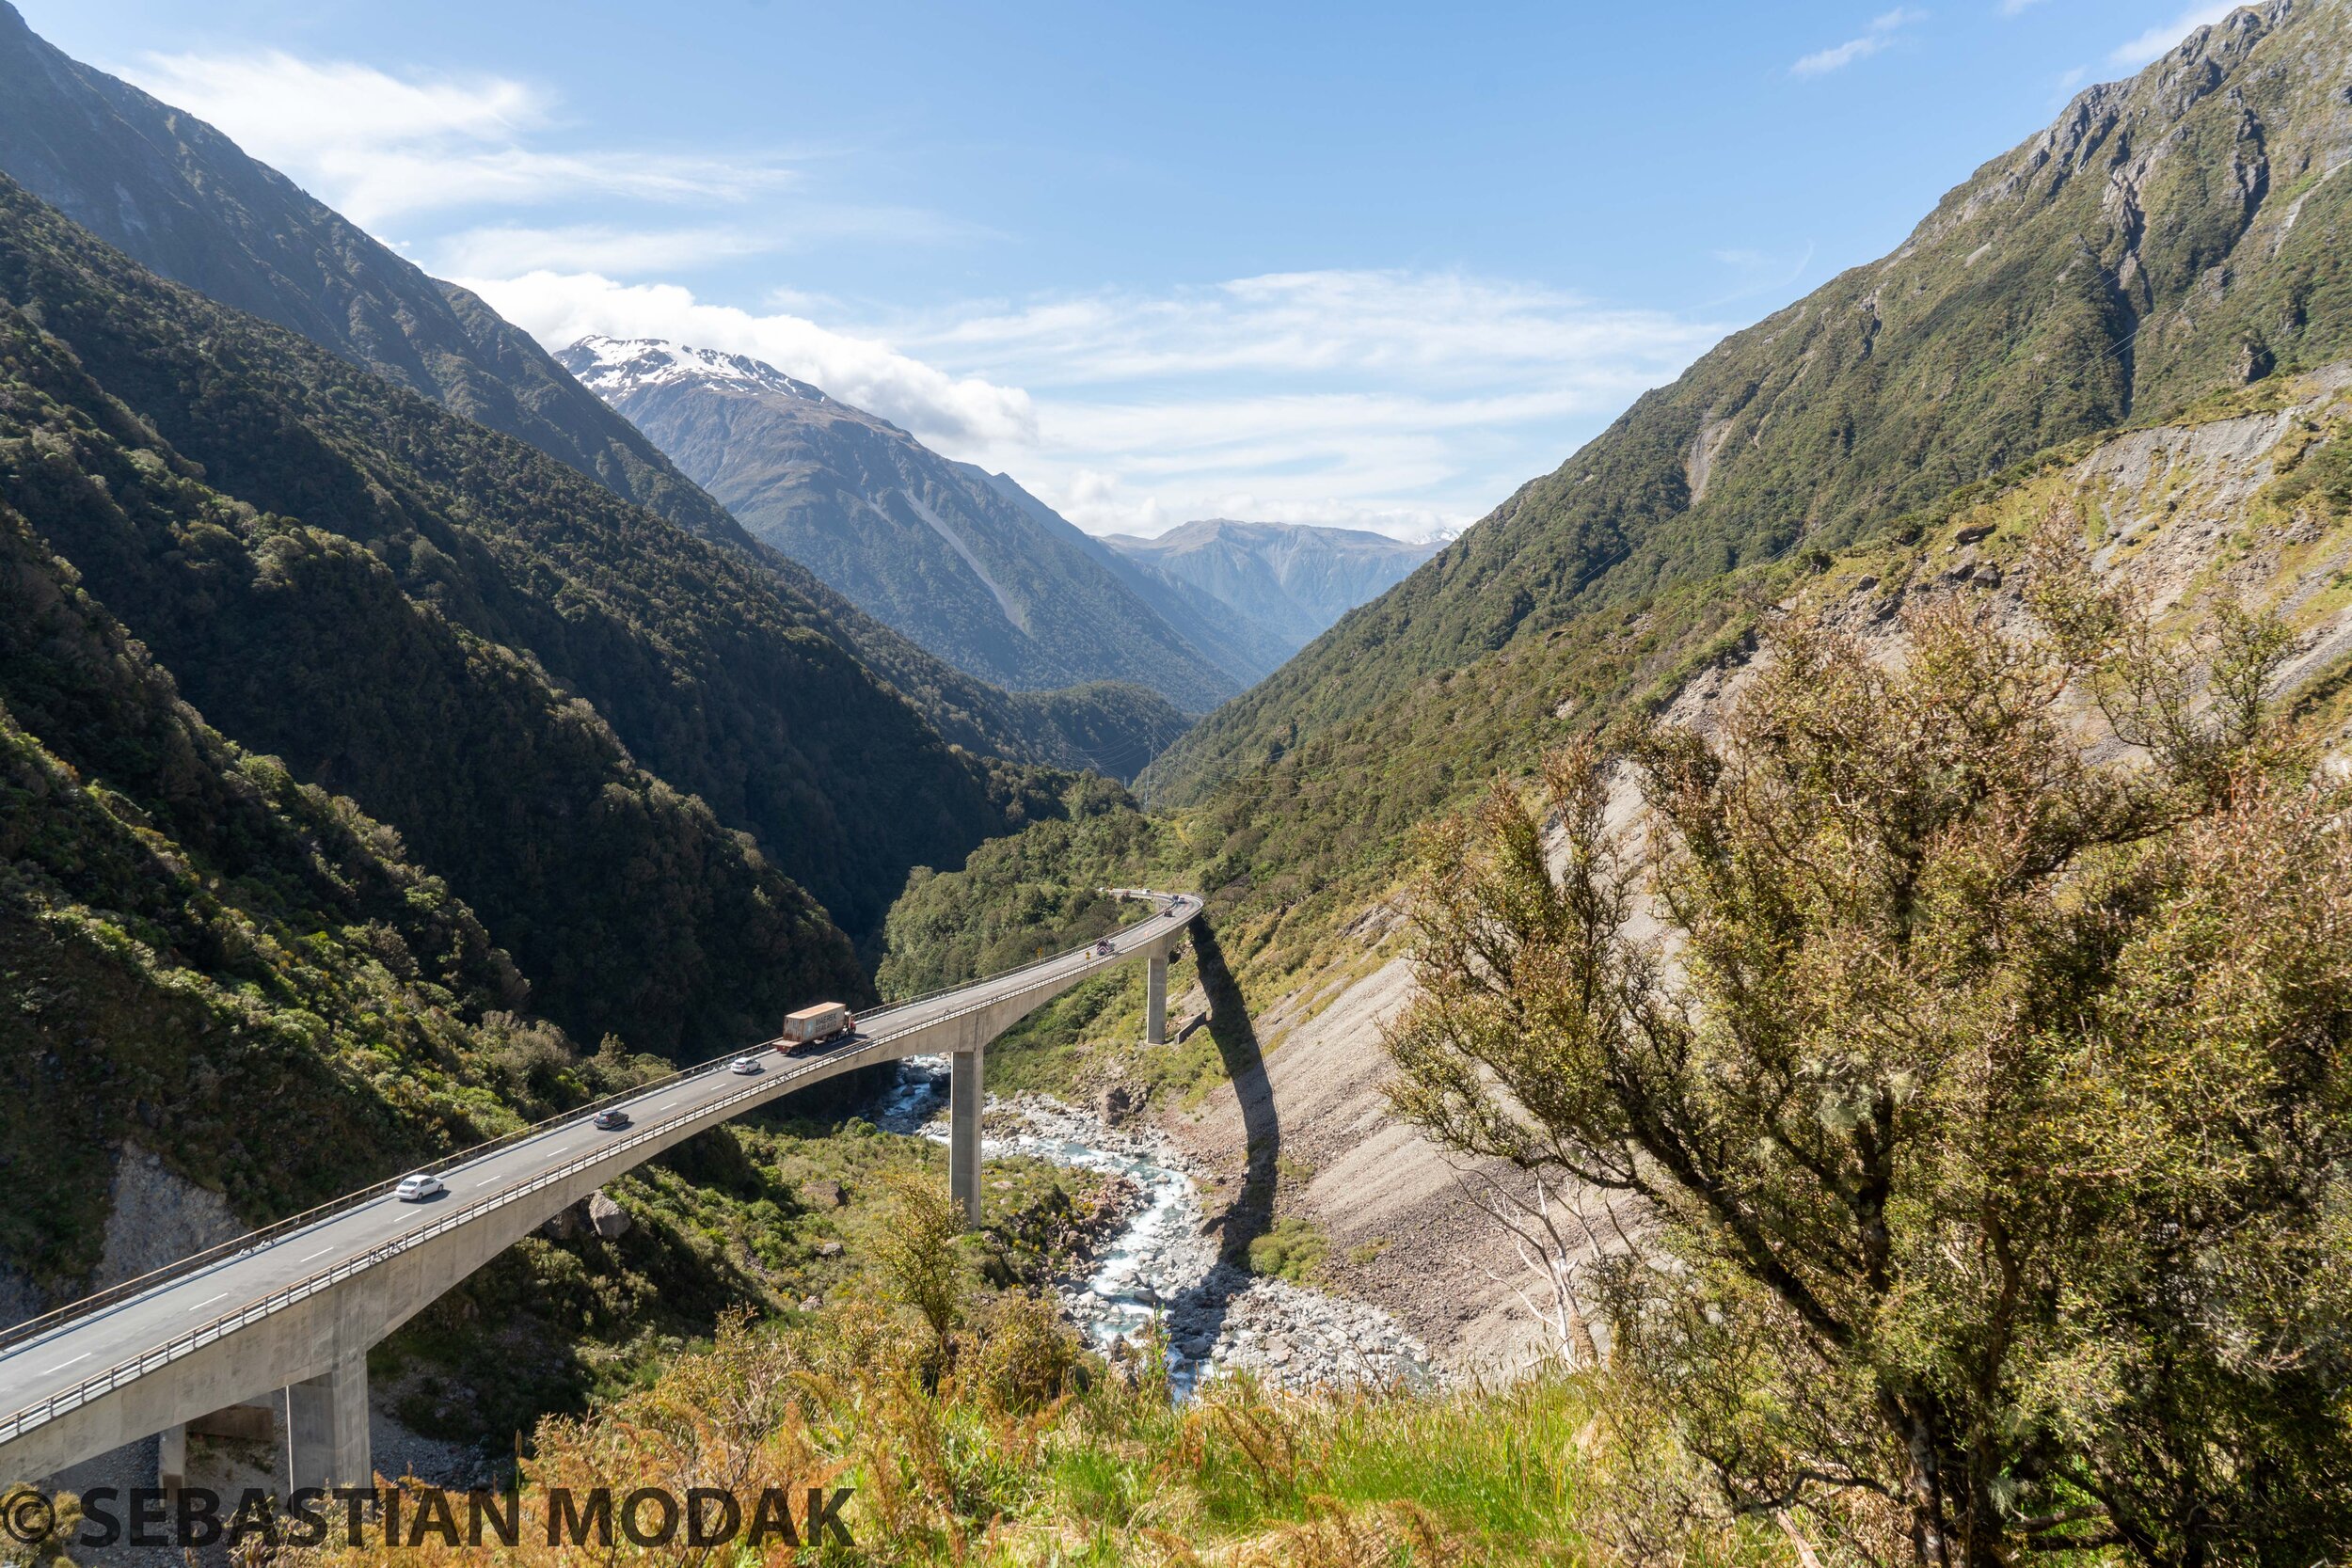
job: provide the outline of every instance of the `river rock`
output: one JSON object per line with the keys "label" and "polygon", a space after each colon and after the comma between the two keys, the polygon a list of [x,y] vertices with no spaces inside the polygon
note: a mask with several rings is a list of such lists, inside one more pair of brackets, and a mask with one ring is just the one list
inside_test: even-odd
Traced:
{"label": "river rock", "polygon": [[[1275,1278],[1257,1276],[1220,1259],[1220,1240],[1204,1215],[1200,1188],[1215,1176],[1162,1132],[1138,1118],[1142,1100],[1121,1084],[1099,1093],[1091,1113],[1033,1094],[989,1101],[983,1121],[985,1156],[1020,1153],[1112,1175],[1135,1196],[1120,1202],[1123,1228],[1115,1236],[1088,1235],[1076,1268],[1056,1282],[1063,1310],[1098,1350],[1111,1356],[1136,1343],[1155,1321],[1169,1341],[1169,1372],[1180,1396],[1228,1369],[1245,1370],[1269,1384],[1295,1389],[1333,1385],[1385,1386],[1401,1382],[1423,1386],[1442,1381],[1421,1344],[1385,1311]],[[945,1059],[906,1063],[887,1125],[946,1142],[945,1120],[932,1115],[945,1102]]]}

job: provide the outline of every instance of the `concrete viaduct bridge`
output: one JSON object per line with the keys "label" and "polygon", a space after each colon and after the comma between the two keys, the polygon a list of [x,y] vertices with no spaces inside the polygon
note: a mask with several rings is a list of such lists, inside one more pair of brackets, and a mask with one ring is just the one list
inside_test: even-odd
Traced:
{"label": "concrete viaduct bridge", "polygon": [[[724,1057],[428,1166],[447,1183],[445,1196],[421,1204],[397,1201],[389,1180],[19,1325],[0,1338],[0,1481],[37,1479],[151,1434],[162,1434],[162,1484],[176,1485],[184,1470],[185,1422],[284,1393],[283,1479],[290,1488],[372,1484],[365,1354],[406,1320],[515,1242],[623,1173],[691,1136],[791,1092],[855,1069],[916,1055],[950,1054],[951,1188],[973,1221],[979,1217],[981,1073],[985,1045],[1022,1018],[1089,975],[1140,957],[1148,962],[1147,1042],[1165,1039],[1167,955],[1202,906],[1193,895],[1112,890],[1155,906],[1147,920],[1115,932],[1110,955],[1081,948],[988,979],[866,1015],[856,1035],[800,1056],[759,1051],[760,1074],[735,1074]],[[626,1111],[630,1125],[611,1132],[592,1127],[592,1115],[610,1106]]]}

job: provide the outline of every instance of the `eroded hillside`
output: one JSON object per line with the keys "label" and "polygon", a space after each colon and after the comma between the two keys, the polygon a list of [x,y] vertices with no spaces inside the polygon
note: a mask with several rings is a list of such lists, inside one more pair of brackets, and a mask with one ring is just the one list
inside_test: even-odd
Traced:
{"label": "eroded hillside", "polygon": [[[2076,525],[2095,570],[2147,600],[2176,631],[2222,602],[2280,615],[2300,640],[2288,679],[2307,720],[2340,747],[2352,732],[2352,364],[2338,364],[2213,397],[2180,419],[2054,448],[2001,479],[1952,493],[1872,543],[1763,565],[1598,617],[1474,673],[1435,678],[1420,689],[1416,727],[1380,732],[1365,721],[1268,779],[1299,824],[1290,837],[1224,837],[1226,805],[1134,817],[1107,811],[1034,830],[1052,858],[991,845],[961,877],[934,879],[893,914],[900,951],[951,953],[939,933],[985,917],[998,948],[1016,949],[1029,930],[1090,931],[1085,900],[1057,894],[1060,863],[1102,880],[1193,878],[1213,891],[1210,942],[1178,972],[1173,1016],[1202,1024],[1178,1045],[1139,1049],[1139,998],[1127,981],[1078,992],[1004,1042],[994,1060],[1006,1082],[1063,1088],[1116,1083],[1161,1115],[1222,1170],[1230,1232],[1247,1239],[1293,1218],[1319,1232],[1322,1276],[1400,1312],[1432,1345],[1463,1363],[1506,1360],[1526,1348],[1529,1324],[1505,1283],[1520,1267],[1507,1241],[1466,1203],[1452,1165],[1386,1113],[1381,1027],[1410,999],[1409,934],[1399,889],[1412,820],[1463,804],[1496,775],[1524,776],[1548,743],[1645,717],[1706,727],[1740,683],[1759,617],[1814,611],[1898,657],[1904,606],[1957,596],[2006,624],[2025,615],[2023,561],[2030,536],[2052,516]],[[1457,764],[1380,780],[1378,763],[1443,742]]]}

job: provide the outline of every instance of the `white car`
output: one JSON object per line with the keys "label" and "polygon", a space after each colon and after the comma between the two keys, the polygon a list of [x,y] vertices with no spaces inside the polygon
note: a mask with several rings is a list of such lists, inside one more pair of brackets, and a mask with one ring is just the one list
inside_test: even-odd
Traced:
{"label": "white car", "polygon": [[440,1196],[447,1190],[444,1182],[437,1176],[427,1173],[417,1173],[403,1179],[395,1189],[395,1197],[402,1202],[420,1202]]}
{"label": "white car", "polygon": [[761,1073],[763,1069],[755,1056],[742,1055],[732,1060],[729,1069],[731,1072],[740,1075],[755,1075]]}

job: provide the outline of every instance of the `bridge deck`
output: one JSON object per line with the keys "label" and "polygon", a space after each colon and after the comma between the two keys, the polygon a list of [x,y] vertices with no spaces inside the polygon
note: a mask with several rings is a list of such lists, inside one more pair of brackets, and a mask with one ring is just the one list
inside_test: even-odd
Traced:
{"label": "bridge deck", "polygon": [[1156,949],[1199,913],[1200,900],[1190,895],[1153,895],[1160,911],[1115,934],[1119,951],[1105,958],[1084,949],[861,1018],[859,1035],[818,1052],[786,1058],[766,1042],[755,1052],[764,1069],[756,1076],[732,1073],[724,1056],[612,1101],[631,1117],[628,1129],[597,1132],[587,1109],[437,1167],[449,1191],[424,1203],[405,1203],[384,1192],[205,1261],[161,1271],[131,1292],[93,1300],[86,1312],[70,1307],[0,1354],[0,1454],[31,1430],[229,1335],[307,1291],[337,1289],[411,1246],[421,1245],[482,1214],[523,1201],[588,1165],[602,1165],[643,1148],[599,1174],[605,1180],[672,1145],[681,1125],[723,1119],[857,1067],[924,1053],[948,1022],[1035,995],[1034,1006],[1086,975]]}

